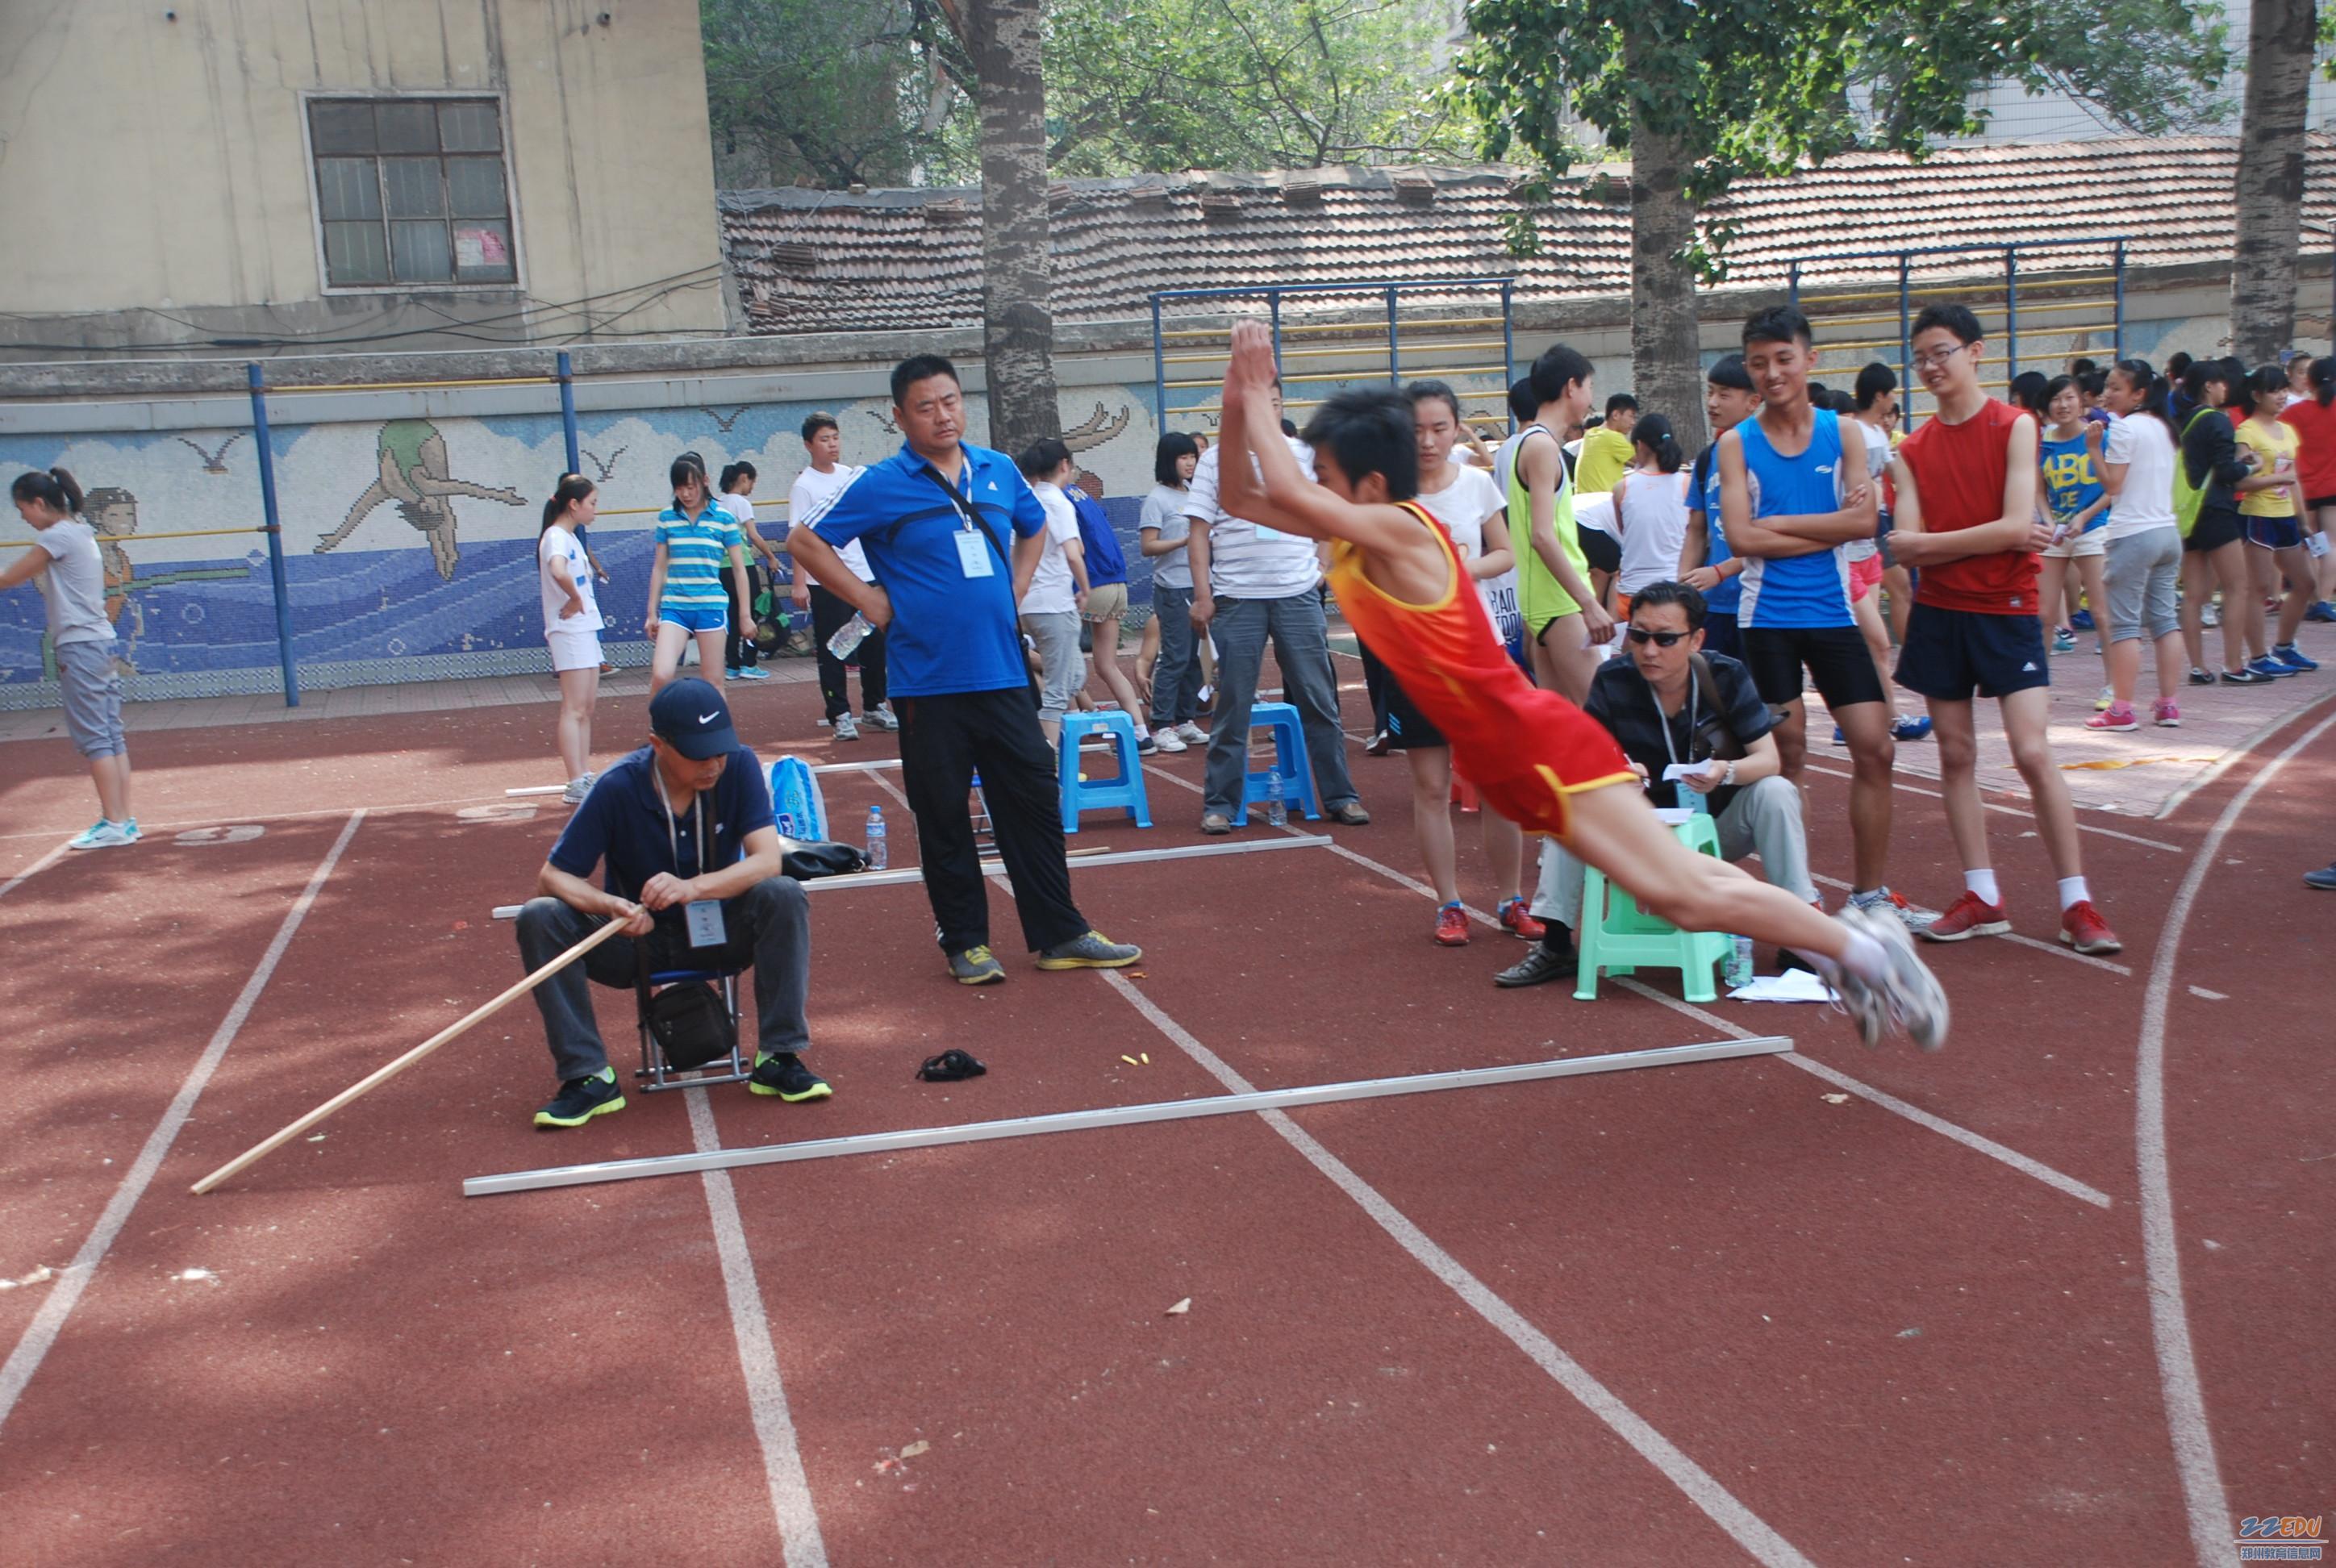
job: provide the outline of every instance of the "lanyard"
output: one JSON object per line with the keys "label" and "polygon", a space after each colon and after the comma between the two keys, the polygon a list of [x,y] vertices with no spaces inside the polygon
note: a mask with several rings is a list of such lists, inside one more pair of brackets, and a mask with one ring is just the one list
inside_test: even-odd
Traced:
{"label": "lanyard", "polygon": [[[1678,765],[1679,761],[1673,745],[1669,716],[1662,711],[1659,692],[1649,683],[1649,691],[1656,710],[1665,745],[1667,757],[1671,764]],[[1690,671],[1686,713],[1688,723],[1689,761],[1692,761],[1697,713],[1697,684]]]}
{"label": "lanyard", "polygon": [[[666,788],[652,759],[651,767],[657,792],[667,822],[669,848],[673,855],[674,875],[681,877],[678,857],[677,827]],[[704,809],[704,791],[698,791],[694,799],[696,837],[696,854],[699,876],[708,872]]]}
{"label": "lanyard", "polygon": [[[920,471],[946,495],[964,524],[964,531],[976,531],[981,526],[965,498],[960,495],[955,487],[947,482],[930,463],[927,462]],[[966,463],[968,484],[970,478],[970,464],[968,459]]]}

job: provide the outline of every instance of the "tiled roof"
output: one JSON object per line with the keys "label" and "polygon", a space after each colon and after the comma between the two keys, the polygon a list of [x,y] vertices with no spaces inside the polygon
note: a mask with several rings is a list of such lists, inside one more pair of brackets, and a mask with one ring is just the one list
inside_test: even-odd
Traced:
{"label": "tiled roof", "polygon": [[[1540,224],[1541,252],[1516,258],[1504,243],[1514,170],[1335,168],[1266,175],[1211,173],[1058,182],[1053,186],[1054,315],[1064,324],[1140,317],[1153,289],[1514,276],[1520,303],[1616,294],[1629,288],[1627,212],[1586,192],[1589,180],[1572,180]],[[1942,150],[1919,166],[1893,154],[1853,153],[1780,180],[1741,182],[1708,215],[1737,227],[1726,251],[1734,282],[1781,282],[1788,261],[1826,252],[2129,237],[2128,260],[2139,267],[2228,258],[2235,138],[2195,137]],[[965,326],[979,322],[979,190],[929,189],[852,194],[794,190],[722,193],[722,233],[756,332],[798,332]],[[2306,221],[2336,219],[2336,141],[2309,137]],[[1833,265],[1808,277],[1873,275],[1879,266]]]}

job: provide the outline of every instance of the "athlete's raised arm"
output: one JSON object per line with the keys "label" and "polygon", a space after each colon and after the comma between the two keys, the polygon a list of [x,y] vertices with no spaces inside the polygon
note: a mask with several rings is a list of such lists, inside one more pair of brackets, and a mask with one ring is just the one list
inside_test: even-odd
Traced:
{"label": "athlete's raised arm", "polygon": [[1306,477],[1282,433],[1269,394],[1276,374],[1270,335],[1260,322],[1247,319],[1236,324],[1223,394],[1223,452],[1219,470],[1220,508],[1229,514],[1314,540],[1346,539],[1369,550],[1400,550],[1428,540],[1416,521],[1392,505],[1346,500]]}

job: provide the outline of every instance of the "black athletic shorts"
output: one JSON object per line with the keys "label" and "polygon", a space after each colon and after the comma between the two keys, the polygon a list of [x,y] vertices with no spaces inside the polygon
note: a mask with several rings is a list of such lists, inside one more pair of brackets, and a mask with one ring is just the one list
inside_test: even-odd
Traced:
{"label": "black athletic shorts", "polygon": [[1913,608],[1894,674],[1897,684],[1926,697],[1967,702],[1974,693],[1984,698],[2000,698],[2020,690],[2050,685],[2049,668],[2040,618],[2033,614],[1993,614],[1954,610],[1917,603]]}
{"label": "black athletic shorts", "polygon": [[1718,654],[1742,661],[1744,657],[1744,644],[1737,616],[1731,613],[1707,612],[1704,627],[1705,638],[1704,651],[1709,654]]}
{"label": "black athletic shorts", "polygon": [[2185,552],[2209,552],[2229,543],[2242,541],[2247,537],[2244,521],[2235,509],[2201,506],[2191,531],[2183,541]]}
{"label": "black athletic shorts", "polygon": [[1742,628],[1743,657],[1761,699],[1774,706],[1799,701],[1804,694],[1802,670],[1806,667],[1829,708],[1835,711],[1859,704],[1884,702],[1885,694],[1863,634],[1855,626],[1838,628]]}
{"label": "black athletic shorts", "polygon": [[1620,540],[1614,535],[1586,525],[1577,524],[1577,537],[1588,565],[1597,570],[1611,574],[1619,571],[1621,559]]}
{"label": "black athletic shorts", "polygon": [[1447,740],[1437,727],[1419,711],[1390,672],[1385,678],[1385,726],[1391,745],[1410,749],[1422,749],[1448,746]]}

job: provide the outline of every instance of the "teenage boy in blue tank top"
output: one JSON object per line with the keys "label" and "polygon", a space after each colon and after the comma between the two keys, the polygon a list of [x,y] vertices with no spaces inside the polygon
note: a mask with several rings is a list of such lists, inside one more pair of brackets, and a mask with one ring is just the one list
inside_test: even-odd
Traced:
{"label": "teenage boy in blue tank top", "polygon": [[1906,908],[1883,881],[1891,824],[1894,750],[1890,704],[1851,609],[1851,580],[1841,545],[1876,534],[1879,499],[1866,477],[1863,449],[1845,471],[1838,415],[1812,406],[1808,381],[1816,358],[1810,325],[1798,309],[1779,306],[1756,315],[1742,330],[1745,369],[1761,400],[1760,410],[1719,437],[1720,502],[1725,538],[1743,561],[1738,617],[1746,662],[1760,696],[1783,715],[1776,731],[1784,775],[1798,784],[1806,757],[1806,721],[1802,671],[1807,669],[1847,742],[1853,763],[1850,807],[1854,867],[1851,903],[1869,912]]}

